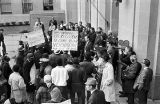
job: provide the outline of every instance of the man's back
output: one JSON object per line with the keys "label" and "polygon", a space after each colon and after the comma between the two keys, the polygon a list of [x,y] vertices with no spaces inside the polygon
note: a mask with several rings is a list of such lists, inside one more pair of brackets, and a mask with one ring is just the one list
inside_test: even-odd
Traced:
{"label": "man's back", "polygon": [[143,84],[143,89],[148,90],[150,89],[150,84],[152,80],[153,72],[153,70],[149,68],[144,68],[141,72],[136,81],[135,84]]}
{"label": "man's back", "polygon": [[82,68],[78,66],[74,66],[74,68],[70,73],[71,82],[74,83],[85,84],[83,83],[87,80],[85,80],[86,78],[85,77],[85,73],[83,69],[82,71]]}
{"label": "man's back", "polygon": [[91,73],[92,75],[92,73],[96,74],[96,71],[95,66],[92,62],[84,61],[80,63],[80,65],[84,70],[86,73],[87,78],[90,77],[92,77]]}
{"label": "man's back", "polygon": [[55,66],[57,67],[53,68],[51,73],[52,79],[52,83],[53,83],[57,86],[66,86],[67,84],[67,82],[66,82],[68,79],[68,73],[66,69],[62,66]]}

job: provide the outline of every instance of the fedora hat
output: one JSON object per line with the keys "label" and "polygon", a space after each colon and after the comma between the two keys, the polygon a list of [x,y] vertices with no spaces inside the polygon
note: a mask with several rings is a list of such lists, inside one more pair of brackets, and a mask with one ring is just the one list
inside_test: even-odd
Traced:
{"label": "fedora hat", "polygon": [[88,78],[85,84],[88,85],[97,85],[97,82],[95,78]]}
{"label": "fedora hat", "polygon": [[61,53],[61,51],[60,50],[56,50],[53,52],[57,55]]}
{"label": "fedora hat", "polygon": [[44,53],[42,56],[42,58],[40,58],[40,62],[48,62],[49,61],[49,57],[48,53]]}

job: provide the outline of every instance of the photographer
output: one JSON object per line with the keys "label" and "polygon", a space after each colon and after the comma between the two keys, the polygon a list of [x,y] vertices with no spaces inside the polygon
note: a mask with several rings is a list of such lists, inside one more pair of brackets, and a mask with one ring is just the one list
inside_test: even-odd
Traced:
{"label": "photographer", "polygon": [[118,97],[126,97],[126,92],[124,90],[125,88],[124,87],[125,81],[123,76],[124,74],[124,70],[125,70],[127,66],[131,65],[130,57],[132,54],[136,54],[135,53],[132,48],[133,47],[128,47],[130,46],[124,48],[126,49],[122,50],[121,48],[120,53],[120,57],[119,55],[120,59],[120,62],[118,63],[122,63],[121,71],[121,75],[122,87],[122,91],[119,91],[119,93],[122,94]]}
{"label": "photographer", "polygon": [[124,85],[124,91],[126,92],[128,99],[128,104],[134,104],[134,90],[133,89],[134,83],[141,70],[141,66],[142,67],[140,63],[136,61],[138,60],[137,59],[136,55],[131,55],[130,58],[130,60],[132,64],[130,66],[126,66],[128,67],[122,72],[124,73],[123,76],[125,82]]}

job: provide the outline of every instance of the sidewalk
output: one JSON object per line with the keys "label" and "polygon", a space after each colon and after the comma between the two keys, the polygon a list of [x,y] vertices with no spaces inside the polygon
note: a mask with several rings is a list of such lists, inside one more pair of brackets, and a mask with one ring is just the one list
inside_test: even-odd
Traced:
{"label": "sidewalk", "polygon": [[[121,85],[118,83],[117,82],[115,86],[116,88],[116,102],[110,104],[129,104],[125,101],[127,101],[127,98],[125,97],[119,97],[120,93],[119,95],[119,91],[123,90],[121,89]],[[150,99],[149,98],[147,104],[160,104],[160,100],[157,100],[153,101]]]}

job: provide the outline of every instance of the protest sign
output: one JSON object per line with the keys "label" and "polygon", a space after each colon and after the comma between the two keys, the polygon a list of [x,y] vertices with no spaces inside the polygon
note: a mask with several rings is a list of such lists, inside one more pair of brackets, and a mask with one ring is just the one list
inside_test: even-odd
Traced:
{"label": "protest sign", "polygon": [[29,46],[31,47],[45,42],[44,36],[43,35],[43,31],[40,29],[41,30],[37,30],[29,33],[28,34],[27,38]]}
{"label": "protest sign", "polygon": [[25,34],[20,33],[22,34],[8,34],[4,36],[5,45],[7,46],[7,53],[9,50],[9,52],[13,51],[12,52],[18,49],[19,47],[19,41],[27,42],[27,38],[25,37],[29,34],[25,33]]}
{"label": "protest sign", "polygon": [[71,104],[71,100],[70,99],[63,102],[59,103],[41,103],[44,104]]}
{"label": "protest sign", "polygon": [[77,51],[78,41],[78,31],[53,31],[52,34],[52,50],[70,50]]}

